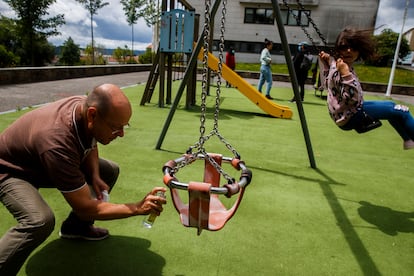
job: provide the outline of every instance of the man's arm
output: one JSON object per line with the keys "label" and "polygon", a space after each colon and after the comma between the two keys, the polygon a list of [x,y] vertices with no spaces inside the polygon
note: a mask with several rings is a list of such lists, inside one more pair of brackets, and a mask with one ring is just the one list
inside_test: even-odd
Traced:
{"label": "man's arm", "polygon": [[98,147],[96,146],[95,148],[91,150],[87,156],[86,156],[82,166],[83,166],[85,173],[88,177],[90,179],[91,183],[89,183],[92,187],[96,195],[97,199],[101,200],[103,197],[101,192],[105,190],[109,191],[109,186],[100,178],[99,167],[99,160]]}
{"label": "man's arm", "polygon": [[81,219],[88,220],[108,220],[125,218],[127,217],[152,213],[159,215],[163,209],[162,204],[166,203],[165,198],[155,195],[159,191],[166,192],[166,188],[162,187],[156,187],[140,201],[135,203],[116,204],[94,199],[91,196],[89,186],[85,184],[82,188],[71,192],[63,192],[62,194],[73,210]]}

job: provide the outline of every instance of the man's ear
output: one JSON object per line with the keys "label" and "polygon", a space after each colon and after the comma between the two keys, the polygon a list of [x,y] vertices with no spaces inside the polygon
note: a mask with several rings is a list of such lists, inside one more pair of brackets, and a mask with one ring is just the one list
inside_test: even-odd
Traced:
{"label": "man's ear", "polygon": [[94,122],[94,121],[98,115],[98,111],[97,111],[96,107],[88,107],[86,114],[88,123],[90,122]]}

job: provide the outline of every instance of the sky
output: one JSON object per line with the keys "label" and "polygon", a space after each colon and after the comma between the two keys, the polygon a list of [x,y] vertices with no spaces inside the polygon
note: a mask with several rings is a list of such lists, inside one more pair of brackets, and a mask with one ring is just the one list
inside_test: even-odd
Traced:
{"label": "sky", "polygon": [[[109,49],[114,49],[118,47],[124,48],[126,44],[131,50],[132,28],[126,21],[126,17],[119,0],[103,0],[110,4],[98,10],[97,15],[94,15],[94,21],[93,25],[94,39],[95,43]],[[87,45],[91,43],[91,35],[89,11],[85,9],[82,5],[74,0],[57,0],[54,4],[49,7],[49,15],[52,16],[59,14],[64,14],[66,24],[58,27],[58,31],[62,34],[58,36],[52,36],[48,38],[49,42],[57,46],[62,45],[70,36],[76,44],[83,48]],[[134,50],[145,50],[152,41],[152,28],[148,27],[142,18],[134,26]],[[15,13],[4,1],[0,0],[0,14],[8,17],[15,18]]]}
{"label": "sky", "polygon": [[[377,32],[385,28],[391,29],[395,32],[400,33],[402,28],[403,24],[404,13],[406,5],[406,0],[380,0],[380,3],[377,16],[376,27],[381,27],[379,26],[384,25],[383,27],[379,28]],[[409,4],[408,8],[405,22],[403,30],[403,33],[412,28],[414,28],[414,0],[409,0]]]}
{"label": "sky", "polygon": [[[99,10],[97,15],[94,16],[94,37],[97,44],[102,45],[106,48],[115,48],[119,47],[124,48],[126,44],[131,50],[132,28],[127,24],[125,15],[119,0],[104,0],[110,4]],[[57,29],[62,33],[59,36],[49,37],[48,41],[57,46],[61,45],[70,37],[82,48],[91,43],[90,22],[89,12],[80,4],[74,0],[58,0],[48,9],[51,16],[58,14],[64,14],[66,23]],[[377,30],[377,33],[385,28],[389,28],[398,33],[400,32],[403,22],[403,17],[406,4],[406,0],[380,0],[380,4],[377,18],[376,27],[383,26]],[[140,19],[134,27],[134,50],[144,50],[151,43],[152,37],[152,28],[147,26],[144,20]],[[410,0],[410,3],[403,31],[404,32],[414,27],[414,0]],[[0,14],[8,17],[15,18],[15,13],[4,1],[0,0]]]}

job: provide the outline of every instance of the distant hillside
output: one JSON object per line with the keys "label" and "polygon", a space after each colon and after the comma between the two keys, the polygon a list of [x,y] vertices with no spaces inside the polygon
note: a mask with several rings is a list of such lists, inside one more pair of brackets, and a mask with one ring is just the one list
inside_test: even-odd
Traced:
{"label": "distant hillside", "polygon": [[[113,52],[116,49],[104,49],[103,51],[103,55],[108,56],[112,56]],[[145,53],[145,50],[134,50],[134,55],[137,56],[141,55],[141,54]],[[55,53],[56,55],[60,55],[62,46],[59,46],[55,47]],[[80,48],[81,51],[85,49],[84,48]]]}

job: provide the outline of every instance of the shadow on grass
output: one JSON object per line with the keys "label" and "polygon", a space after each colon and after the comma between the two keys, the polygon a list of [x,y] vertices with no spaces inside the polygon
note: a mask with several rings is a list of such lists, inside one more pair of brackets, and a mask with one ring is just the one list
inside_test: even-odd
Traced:
{"label": "shadow on grass", "polygon": [[[331,187],[331,185],[347,185],[343,183],[339,183],[319,169],[314,170],[325,179],[324,180],[307,177],[304,177],[273,170],[264,169],[267,171],[299,179],[318,183],[328,203],[337,222],[337,224],[343,235],[350,249],[359,265],[363,275],[381,275],[377,267],[363,243],[354,228],[345,211],[339,202],[337,197]],[[264,170],[261,168],[253,168],[256,170]]]}
{"label": "shadow on grass", "polygon": [[358,208],[358,212],[361,218],[371,224],[376,226],[377,229],[388,235],[394,236],[398,235],[398,232],[405,233],[414,233],[414,216],[414,212],[407,212],[397,211],[387,207],[372,204],[363,200],[358,203],[362,206]]}
{"label": "shadow on grass", "polygon": [[26,274],[32,276],[43,275],[144,275],[162,275],[162,269],[165,264],[165,259],[148,249],[151,244],[149,240],[142,239],[134,237],[112,236],[105,240],[97,242],[58,239],[49,243],[30,258],[26,266]]}
{"label": "shadow on grass", "polygon": [[325,197],[337,221],[337,224],[342,232],[344,237],[348,244],[350,248],[364,275],[381,275],[378,269],[365,246],[355,230],[345,211],[339,202],[337,197],[334,192],[331,188],[329,183],[334,183],[336,181],[319,169],[314,170],[327,180],[319,183]]}

